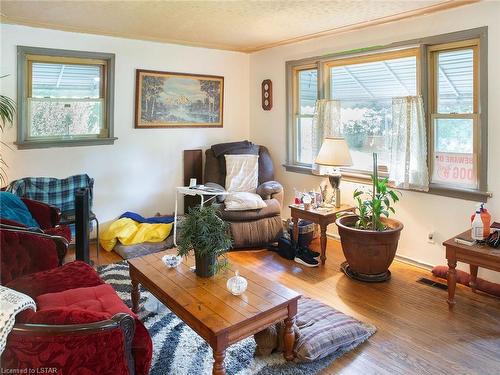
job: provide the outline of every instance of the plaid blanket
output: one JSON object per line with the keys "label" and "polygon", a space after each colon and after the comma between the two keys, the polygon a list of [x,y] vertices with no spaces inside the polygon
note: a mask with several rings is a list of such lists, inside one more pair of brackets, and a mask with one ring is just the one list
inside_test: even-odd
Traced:
{"label": "plaid blanket", "polygon": [[64,179],[60,179],[48,177],[28,177],[13,181],[8,186],[6,190],[21,197],[39,201],[58,207],[64,213],[74,211],[75,207],[75,193],[78,188],[90,188],[90,207],[92,207],[93,189],[94,180],[90,178],[87,174],[81,174],[68,177]]}

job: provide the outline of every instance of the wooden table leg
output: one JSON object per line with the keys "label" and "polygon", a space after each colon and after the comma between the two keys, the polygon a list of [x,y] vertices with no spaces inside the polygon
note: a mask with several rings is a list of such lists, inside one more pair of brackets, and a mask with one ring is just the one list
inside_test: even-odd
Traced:
{"label": "wooden table leg", "polygon": [[471,263],[470,268],[470,274],[471,276],[469,284],[470,287],[473,292],[476,292],[476,283],[478,270],[478,266],[476,265],[472,265]]}
{"label": "wooden table leg", "polygon": [[294,359],[294,355],[293,351],[295,340],[295,334],[293,326],[295,320],[295,316],[297,312],[297,301],[295,301],[288,306],[288,316],[285,320],[284,341],[284,351],[283,353],[284,357],[287,361],[291,361]]}
{"label": "wooden table leg", "polygon": [[320,236],[321,254],[320,256],[321,264],[324,265],[326,261],[326,257],[327,237],[326,233],[327,229],[327,226],[325,225],[321,225],[320,227],[320,231],[321,235]]}
{"label": "wooden table leg", "polygon": [[139,307],[140,294],[139,287],[139,283],[137,280],[131,279],[132,287],[131,297],[132,301],[132,310],[134,313],[138,313]]}
{"label": "wooden table leg", "polygon": [[299,229],[298,224],[299,218],[295,217],[292,217],[293,227],[293,240],[295,245],[298,246],[299,233]]}
{"label": "wooden table leg", "polygon": [[225,375],[225,369],[224,365],[225,351],[224,349],[221,349],[217,350],[213,350],[214,363],[213,366],[213,375]]}
{"label": "wooden table leg", "polygon": [[455,302],[454,295],[455,297],[456,279],[456,265],[457,263],[455,259],[448,259],[448,266],[449,268],[447,276],[448,293],[448,297],[447,301],[448,303],[449,309],[453,309]]}

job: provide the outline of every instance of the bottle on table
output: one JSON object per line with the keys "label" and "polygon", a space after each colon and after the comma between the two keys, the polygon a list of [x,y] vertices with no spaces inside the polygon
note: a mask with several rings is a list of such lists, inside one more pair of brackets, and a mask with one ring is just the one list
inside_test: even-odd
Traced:
{"label": "bottle on table", "polygon": [[473,240],[479,241],[483,241],[484,239],[484,225],[481,216],[480,210],[477,210],[474,218],[471,225],[471,236]]}
{"label": "bottle on table", "polygon": [[[490,234],[491,216],[487,209],[484,207],[484,203],[481,203],[474,214],[471,216],[472,230],[474,232],[474,220],[476,222],[476,226],[478,233],[473,233],[473,239],[480,241],[484,241]],[[482,225],[482,233],[479,233],[479,221],[475,220],[480,220]],[[479,213],[479,219],[477,217]],[[475,234],[477,238],[474,238]]]}

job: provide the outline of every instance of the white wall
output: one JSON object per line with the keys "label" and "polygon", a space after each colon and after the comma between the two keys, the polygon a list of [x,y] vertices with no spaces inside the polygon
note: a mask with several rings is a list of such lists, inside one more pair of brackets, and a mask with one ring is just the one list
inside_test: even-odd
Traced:
{"label": "white wall", "polygon": [[[4,133],[3,140],[12,146],[12,150],[3,148],[2,154],[9,165],[9,179],[32,175],[41,175],[61,177],[84,172],[95,178],[95,210],[102,221],[110,221],[125,210],[136,211],[145,215],[151,215],[158,211],[165,213],[173,210],[174,199],[173,188],[182,183],[182,150],[207,147],[213,143],[247,138],[270,147],[277,169],[277,180],[285,185],[287,202],[291,201],[293,188],[310,189],[318,186],[321,178],[286,172],[281,166],[286,160],[285,61],[358,48],[489,25],[489,189],[496,196],[488,202],[492,215],[500,221],[500,172],[496,164],[500,156],[500,149],[496,146],[500,140],[500,94],[499,90],[500,76],[500,2],[483,2],[427,16],[343,34],[275,48],[248,55],[224,51],[25,27],[1,24],[1,74],[12,74],[0,81],[2,94],[16,97],[16,45],[108,52],[116,53],[115,114],[115,135],[119,138],[114,145],[33,150],[18,150],[11,144],[15,139],[15,126]],[[133,129],[134,87],[135,68],[220,75],[225,76],[224,129]],[[428,264],[444,264],[444,251],[440,243],[468,226],[468,218],[475,206],[474,202],[460,200],[413,192],[403,192],[403,200],[397,207],[397,216],[405,225],[398,254]],[[273,80],[274,108],[270,111],[262,111],[260,100],[260,83],[268,78]],[[343,201],[349,202],[355,184],[343,182]],[[427,233],[435,231],[436,244],[427,244]],[[498,275],[493,276],[480,271],[480,276],[500,280]]]}
{"label": "white wall", "polygon": [[[183,150],[190,149],[206,148],[215,143],[231,140],[247,139],[249,135],[249,79],[249,58],[247,54],[102,36],[66,32],[2,24],[0,28],[1,38],[1,74],[11,74],[1,80],[3,94],[16,98],[16,46],[19,45],[112,53],[116,54],[115,77],[115,103],[114,118],[115,136],[119,138],[114,145],[23,150],[18,150],[12,143],[17,135],[15,126],[5,132],[2,139],[11,146],[12,151],[3,147],[2,154],[9,166],[8,175],[10,180],[25,176],[44,176],[65,177],[73,174],[86,173],[95,179],[95,199],[94,208],[101,221],[111,220],[127,210],[138,212],[144,215],[152,215],[157,212],[172,213],[174,206],[174,187],[183,184],[182,161]],[[134,129],[134,108],[135,72],[136,68],[176,72],[207,74],[224,76],[224,127],[215,129]]]}
{"label": "white wall", "polygon": [[[500,151],[498,145],[500,141],[500,90],[500,2],[482,2],[480,3],[426,16],[337,35],[270,49],[252,54],[250,60],[250,136],[253,141],[267,145],[272,152],[276,165],[282,165],[286,160],[286,116],[285,61],[298,59],[366,47],[484,26],[488,26],[489,80],[489,154],[488,187],[495,197],[487,202],[493,217],[500,221],[500,174],[498,166]],[[398,254],[420,262],[433,265],[445,263],[444,250],[440,242],[469,227],[469,218],[475,206],[475,202],[442,197],[421,193],[404,191],[401,203],[397,205],[397,218],[406,225],[402,233]],[[308,190],[317,187],[322,178],[287,172],[282,168],[278,168],[277,179],[284,184],[286,191],[286,202],[291,202],[294,187]],[[263,79],[271,79],[273,83],[273,98],[274,106],[271,111],[262,111],[260,100],[260,85]],[[343,202],[352,202],[352,192],[356,184],[343,182],[342,196]],[[499,275],[486,271],[480,271],[480,276],[492,279],[500,280]],[[430,231],[435,232],[435,244],[428,244],[427,236]]]}

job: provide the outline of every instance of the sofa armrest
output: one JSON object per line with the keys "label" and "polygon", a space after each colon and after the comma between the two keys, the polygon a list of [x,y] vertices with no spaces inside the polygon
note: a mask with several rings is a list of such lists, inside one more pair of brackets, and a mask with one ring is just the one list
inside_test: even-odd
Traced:
{"label": "sofa armrest", "polygon": [[22,198],[22,200],[26,205],[34,218],[40,225],[42,229],[54,227],[60,222],[61,216],[61,212],[57,207],[38,201],[25,198]]}
{"label": "sofa armrest", "polygon": [[268,181],[263,183],[257,187],[257,194],[261,196],[263,200],[273,199],[277,199],[282,206],[283,202],[283,191],[284,193],[283,187],[279,182],[275,181]]}
{"label": "sofa armrest", "polygon": [[[10,334],[6,349],[7,354],[6,358],[2,357],[4,361],[3,365],[16,365],[18,351],[21,355],[25,347],[32,338],[35,348],[41,348],[40,343],[46,340],[50,343],[58,342],[58,336],[61,344],[65,342],[66,338],[73,338],[75,341],[80,340],[85,343],[85,336],[94,335],[104,338],[103,335],[107,333],[113,336],[119,333],[123,334],[124,346],[114,347],[110,342],[109,337],[100,341],[96,339],[94,343],[96,351],[103,355],[105,351],[113,351],[118,354],[124,347],[125,351],[124,355],[126,359],[129,374],[133,375],[135,372],[135,365],[132,348],[135,331],[135,321],[133,317],[125,313],[118,313],[111,318],[106,320],[88,323],[78,324],[63,324],[59,325],[49,324],[33,324],[29,323],[15,324]],[[71,345],[71,349],[67,347],[67,351],[75,351],[74,358],[79,358],[78,352],[82,349],[82,345]],[[53,367],[53,363],[47,363],[47,367]],[[70,367],[75,364],[66,364]],[[112,358],[117,359],[116,354]],[[82,360],[86,361],[83,355]],[[41,358],[34,358],[35,361]],[[116,341],[118,344],[121,340]]]}

